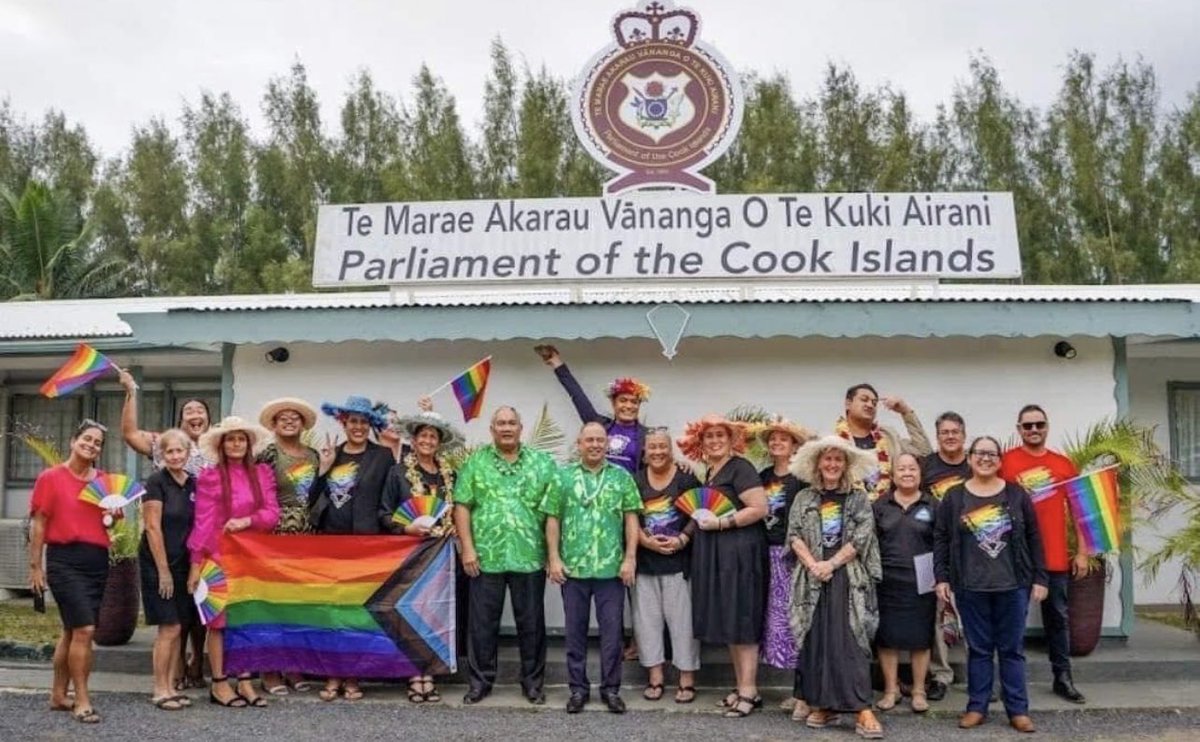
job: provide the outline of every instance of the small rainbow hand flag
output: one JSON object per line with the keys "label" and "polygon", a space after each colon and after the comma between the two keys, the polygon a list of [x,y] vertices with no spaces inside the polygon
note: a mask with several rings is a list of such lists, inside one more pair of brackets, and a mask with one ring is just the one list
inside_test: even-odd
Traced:
{"label": "small rainbow hand flag", "polygon": [[468,369],[461,375],[451,381],[450,385],[464,415],[464,421],[468,422],[479,416],[481,412],[484,394],[489,377],[491,356],[488,356]]}
{"label": "small rainbow hand flag", "polygon": [[40,390],[41,394],[49,399],[65,395],[87,384],[111,370],[117,370],[118,366],[105,356],[86,344],[80,343],[77,347],[73,356],[51,377],[43,384]]}
{"label": "small rainbow hand flag", "polygon": [[225,610],[229,596],[229,584],[225,573],[219,565],[210,559],[205,561],[200,570],[199,579],[193,595],[202,623],[206,625],[210,623]]}
{"label": "small rainbow hand flag", "polygon": [[1082,545],[1090,555],[1119,551],[1120,533],[1118,498],[1119,488],[1117,478],[1118,467],[1112,466],[1067,481],[1061,485],[1078,520],[1077,524],[1083,541]]}
{"label": "small rainbow hand flag", "polygon": [[391,517],[392,522],[398,525],[407,526],[414,523],[431,526],[440,520],[449,509],[449,504],[443,499],[435,495],[415,495],[401,503]]}
{"label": "small rainbow hand flag", "polygon": [[726,495],[716,488],[708,487],[698,487],[684,492],[674,502],[675,508],[686,515],[695,518],[697,511],[708,511],[717,518],[735,512],[736,508]]}

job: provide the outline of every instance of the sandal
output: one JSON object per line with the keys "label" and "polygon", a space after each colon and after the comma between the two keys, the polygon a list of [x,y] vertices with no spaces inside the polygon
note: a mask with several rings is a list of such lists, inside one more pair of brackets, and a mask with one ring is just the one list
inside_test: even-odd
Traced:
{"label": "sandal", "polygon": [[911,699],[911,707],[913,712],[918,714],[927,712],[929,709],[926,692],[922,691],[913,691]]}
{"label": "sandal", "polygon": [[311,691],[315,685],[311,681],[307,680],[301,675],[294,674],[290,675],[284,674],[284,682],[290,685],[291,688],[297,692],[304,693]]}
{"label": "sandal", "polygon": [[177,695],[172,698],[183,708],[188,708],[192,707],[193,703],[189,697],[185,695]]}
{"label": "sandal", "polygon": [[356,685],[351,685],[347,684],[343,689],[343,696],[348,701],[355,701],[363,698],[365,693]]}
{"label": "sandal", "polygon": [[[265,708],[268,704],[266,700],[254,693],[252,677],[238,678],[237,682],[238,688],[235,692],[246,701],[248,707],[259,708]],[[244,683],[249,689],[250,693],[241,693],[240,688]]]}
{"label": "sandal", "polygon": [[664,696],[664,685],[660,683],[656,684],[651,683],[646,685],[643,691],[643,698],[649,701],[658,701]]}
{"label": "sandal", "polygon": [[795,703],[792,710],[791,721],[799,723],[806,721],[812,710],[804,700],[800,699],[794,699]]}
{"label": "sandal", "polygon": [[840,718],[838,714],[824,709],[813,709],[805,721],[806,727],[814,729],[823,729],[832,726],[837,726],[840,722]]}
{"label": "sandal", "polygon": [[341,683],[337,681],[330,681],[319,691],[318,695],[321,700],[327,702],[334,701],[338,696],[339,692],[341,689]]}
{"label": "sandal", "polygon": [[233,697],[227,700],[223,700],[217,697],[214,690],[218,683],[227,683],[228,676],[213,677],[213,682],[209,689],[209,699],[211,704],[218,705],[229,708],[244,708],[248,703],[247,699],[233,691]]}
{"label": "sandal", "polygon": [[689,704],[695,701],[696,695],[696,690],[694,686],[679,686],[676,691],[675,698],[675,703],[680,704]]}
{"label": "sandal", "polygon": [[884,735],[882,726],[873,713],[868,709],[864,709],[857,714],[856,721],[856,725],[855,730],[857,735],[865,739],[882,739]]}
{"label": "sandal", "polygon": [[437,703],[442,700],[440,693],[432,681],[425,681],[430,687],[430,689],[424,693],[424,700],[429,703]]}
{"label": "sandal", "polygon": [[101,722],[101,716],[91,707],[72,712],[72,717],[77,721],[84,724],[95,724]]}
{"label": "sandal", "polygon": [[415,704],[424,703],[426,699],[422,690],[423,682],[420,678],[414,678],[409,680],[408,684],[407,697],[409,702]]}
{"label": "sandal", "polygon": [[756,709],[755,702],[756,699],[738,695],[736,702],[725,711],[723,715],[726,718],[743,718],[748,716]]}
{"label": "sandal", "polygon": [[184,707],[180,702],[178,696],[164,696],[156,698],[150,698],[151,701],[158,709],[166,711],[176,711],[180,710]]}
{"label": "sandal", "polygon": [[881,698],[875,704],[876,708],[882,711],[888,711],[894,708],[899,700],[900,694],[898,690],[885,690]]}
{"label": "sandal", "polygon": [[265,693],[275,696],[284,696],[289,695],[289,689],[286,684],[281,678],[278,682],[268,685],[264,676],[260,682],[260,686]]}

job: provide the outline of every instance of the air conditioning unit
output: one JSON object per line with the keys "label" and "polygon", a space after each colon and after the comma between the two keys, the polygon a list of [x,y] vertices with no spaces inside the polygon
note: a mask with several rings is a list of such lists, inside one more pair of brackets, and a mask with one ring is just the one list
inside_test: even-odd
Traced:
{"label": "air conditioning unit", "polygon": [[0,519],[0,588],[19,589],[27,589],[29,584],[28,563],[28,545],[26,537],[26,521],[22,519]]}

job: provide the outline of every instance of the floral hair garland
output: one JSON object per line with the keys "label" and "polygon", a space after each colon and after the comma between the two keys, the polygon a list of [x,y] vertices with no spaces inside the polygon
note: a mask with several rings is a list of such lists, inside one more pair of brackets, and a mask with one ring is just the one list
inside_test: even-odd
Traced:
{"label": "floral hair garland", "polygon": [[651,391],[650,387],[632,377],[620,377],[611,382],[605,389],[605,395],[610,399],[615,399],[617,396],[625,394],[633,396],[640,402],[645,402],[650,399]]}
{"label": "floral hair garland", "polygon": [[[878,425],[874,423],[870,430],[870,435],[875,445],[873,452],[878,462],[878,478],[872,487],[871,482],[865,482],[871,502],[891,491],[891,471],[892,467],[888,440]],[[835,434],[854,443],[854,437],[849,429],[848,423],[844,417],[838,420],[835,427]]]}
{"label": "floral hair garland", "polygon": [[686,425],[684,432],[676,441],[681,453],[687,458],[693,461],[702,461],[704,457],[702,438],[704,431],[711,427],[724,426],[730,430],[732,451],[736,454],[742,454],[746,451],[745,424],[723,419],[716,420],[710,416]]}

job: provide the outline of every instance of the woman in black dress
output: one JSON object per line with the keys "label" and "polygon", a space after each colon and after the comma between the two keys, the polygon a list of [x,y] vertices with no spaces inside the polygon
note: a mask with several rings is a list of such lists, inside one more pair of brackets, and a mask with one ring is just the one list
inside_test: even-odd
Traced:
{"label": "woman in black dress", "polygon": [[703,458],[706,464],[705,486],[718,490],[734,504],[734,512],[718,517],[711,515],[697,519],[698,530],[692,548],[691,574],[694,636],[702,642],[728,645],[736,679],[736,688],[724,698],[725,716],[733,718],[745,717],[763,704],[757,688],[758,650],[762,635],[767,583],[767,555],[765,531],[762,522],[767,514],[766,499],[758,473],[750,462],[735,453],[745,446],[743,426],[717,415],[709,415],[690,425],[678,444],[685,455],[696,460]]}
{"label": "woman in black dress", "polygon": [[872,695],[870,673],[871,644],[879,624],[874,583],[881,578],[880,557],[870,503],[861,482],[876,464],[874,456],[835,434],[804,444],[793,460],[792,473],[813,484],[796,495],[789,518],[788,540],[798,560],[792,593],[791,622],[800,651],[799,667],[804,697],[812,709],[805,725],[818,729],[837,724],[840,712],[856,713],[856,731],[861,738],[882,739],[883,729],[871,709]]}
{"label": "woman in black dress", "polygon": [[[401,461],[391,468],[384,486],[378,513],[381,528],[384,532],[429,538],[441,538],[454,532],[450,508],[438,522],[414,522],[404,525],[394,520],[393,515],[401,504],[416,496],[435,496],[452,505],[455,473],[445,453],[462,446],[463,436],[436,412],[425,411],[417,415],[399,419],[396,424],[410,440],[411,448],[402,449]],[[441,697],[432,675],[426,673],[409,678],[407,697],[411,703],[441,702]],[[465,601],[461,590],[458,596],[460,614]]]}
{"label": "woman in black dress", "polygon": [[169,429],[158,436],[164,466],[147,479],[142,508],[145,527],[139,550],[141,591],[146,623],[158,627],[152,654],[154,687],[152,701],[160,710],[176,710],[191,705],[190,698],[174,691],[175,684],[181,677],[181,632],[194,624],[198,618],[193,600],[187,589],[190,560],[186,542],[194,521],[195,477],[185,469],[189,457],[190,439],[181,429]]}
{"label": "woman in black dress", "polygon": [[933,637],[937,599],[932,589],[922,595],[918,593],[914,558],[932,559],[936,504],[930,495],[921,490],[920,463],[912,453],[902,453],[895,459],[892,470],[893,492],[874,502],[873,509],[880,549],[883,578],[877,588],[880,622],[876,637],[877,654],[884,679],[884,693],[876,705],[882,711],[893,709],[899,698],[898,668],[900,651],[909,650],[913,675],[911,707],[916,714],[929,710],[925,687]]}
{"label": "woman in black dress", "polygon": [[[30,585],[37,599],[49,588],[59,609],[63,630],[53,654],[53,677],[50,701],[50,709],[71,711],[74,718],[81,723],[97,723],[102,719],[92,706],[88,686],[92,663],[94,630],[107,577],[110,540],[103,523],[103,511],[79,498],[81,491],[104,472],[96,467],[108,429],[93,420],[83,420],[70,439],[70,453],[67,461],[42,471],[35,482],[30,505]],[[70,686],[75,690],[74,701],[67,696]],[[43,571],[43,545],[45,549],[45,567]]]}

